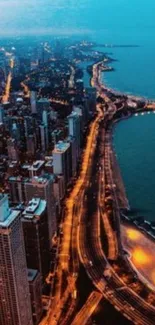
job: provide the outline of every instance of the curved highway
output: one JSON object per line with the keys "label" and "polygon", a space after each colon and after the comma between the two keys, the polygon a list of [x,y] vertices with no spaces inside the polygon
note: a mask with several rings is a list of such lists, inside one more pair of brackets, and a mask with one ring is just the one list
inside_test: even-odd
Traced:
{"label": "curved highway", "polygon": [[[149,304],[130,288],[123,281],[115,272],[109,263],[105,255],[102,247],[100,229],[101,208],[100,203],[100,190],[102,187],[102,167],[98,167],[96,160],[95,160],[91,176],[86,180],[90,187],[86,187],[87,199],[85,203],[85,212],[81,215],[80,222],[78,229],[78,247],[80,259],[86,270],[88,275],[96,287],[114,306],[118,310],[127,318],[133,321],[135,324],[148,325],[154,324],[155,314],[155,307]],[[113,190],[116,214],[115,219],[119,213],[119,208],[115,191]],[[109,177],[113,185],[113,174],[109,165]],[[108,159],[110,159],[110,150],[108,154]],[[116,220],[118,226],[120,222]],[[111,104],[110,107],[110,116],[111,112]],[[92,192],[93,194],[93,201],[92,198]]]}

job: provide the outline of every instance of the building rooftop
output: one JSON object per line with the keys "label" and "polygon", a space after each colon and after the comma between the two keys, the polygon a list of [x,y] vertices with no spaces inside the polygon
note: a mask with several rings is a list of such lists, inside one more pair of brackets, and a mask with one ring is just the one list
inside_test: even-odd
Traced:
{"label": "building rooftop", "polygon": [[59,141],[55,146],[54,150],[53,151],[54,154],[58,153],[62,153],[66,151],[70,146],[71,145],[67,142]]}
{"label": "building rooftop", "polygon": [[46,207],[46,201],[44,200],[39,199],[41,198],[33,198],[29,203],[22,215],[26,219],[32,219],[36,216],[40,216],[44,211]]}
{"label": "building rooftop", "polygon": [[71,113],[67,118],[69,119],[74,118],[75,119],[79,118],[79,115],[77,111],[72,111]]}
{"label": "building rooftop", "polygon": [[30,167],[29,165],[29,170],[32,171],[36,171],[40,169],[44,164],[45,163],[44,160],[39,160],[35,161]]}
{"label": "building rooftop", "polygon": [[21,168],[24,169],[29,169],[31,165],[26,163],[22,165]]}
{"label": "building rooftop", "polygon": [[3,228],[3,229],[5,228],[9,228],[11,224],[20,213],[21,212],[16,210],[12,210],[11,209],[10,214],[4,221],[0,221],[0,229]]}
{"label": "building rooftop", "polygon": [[28,281],[31,282],[35,279],[38,274],[38,270],[33,269],[29,269],[27,270],[28,272]]}
{"label": "building rooftop", "polygon": [[50,103],[49,99],[45,98],[40,98],[38,101],[38,103]]}
{"label": "building rooftop", "polygon": [[34,184],[46,184],[48,180],[47,178],[43,177],[39,177],[35,176],[35,178],[34,176],[30,182]]}
{"label": "building rooftop", "polygon": [[9,182],[15,182],[13,181],[20,182],[22,181],[23,182],[28,182],[29,180],[29,178],[28,177],[16,176],[10,176],[9,178]]}
{"label": "building rooftop", "polygon": [[53,161],[51,160],[47,162],[46,161],[45,167],[52,167],[53,165]]}

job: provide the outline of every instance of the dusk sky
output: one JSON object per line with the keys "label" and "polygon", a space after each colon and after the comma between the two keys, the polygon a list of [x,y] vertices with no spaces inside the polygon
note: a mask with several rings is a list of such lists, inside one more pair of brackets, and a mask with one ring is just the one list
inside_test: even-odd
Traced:
{"label": "dusk sky", "polygon": [[86,8],[86,0],[81,0],[77,2],[76,0],[31,0],[6,0],[4,1],[0,0],[0,35],[11,34],[15,32],[20,34],[31,33],[35,33],[42,34],[50,32],[57,33],[69,33],[71,25],[72,27],[72,32],[75,33],[80,30],[78,26],[77,28],[78,12]]}
{"label": "dusk sky", "polygon": [[103,0],[34,0],[0,0],[0,35],[8,35],[17,33],[20,34],[46,34],[51,33],[66,34],[70,33],[74,34],[81,33],[91,33],[94,31],[103,29],[107,30],[114,26],[117,28],[138,28],[142,24],[146,25],[146,27],[154,27],[154,20],[155,0],[148,0],[145,6],[141,6],[142,0]]}

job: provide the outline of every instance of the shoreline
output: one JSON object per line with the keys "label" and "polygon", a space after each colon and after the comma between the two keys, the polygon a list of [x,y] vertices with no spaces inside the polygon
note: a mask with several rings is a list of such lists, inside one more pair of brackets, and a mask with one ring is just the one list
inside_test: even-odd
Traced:
{"label": "shoreline", "polygon": [[[143,216],[143,218],[139,216],[135,216],[134,219],[124,213],[124,212],[128,212],[127,211],[132,213],[132,208],[128,199],[126,188],[125,184],[124,183],[121,171],[117,157],[117,154],[114,145],[113,140],[114,130],[117,124],[121,122],[125,119],[127,119],[132,118],[134,114],[132,114],[126,117],[123,117],[115,121],[112,126],[111,135],[111,147],[115,161],[115,169],[117,169],[120,174],[119,178],[120,184],[118,182],[114,174],[114,170],[113,172],[115,183],[119,191],[120,187],[124,188],[122,201],[124,202],[124,210],[126,210],[122,213],[121,214],[121,219],[123,224],[124,222],[124,221],[129,223],[135,227],[140,231],[146,235],[152,240],[155,241],[155,231],[154,222],[153,222],[146,220]],[[122,207],[120,205],[120,212],[121,210],[123,211]],[[125,206],[125,202],[128,202],[128,205]],[[140,222],[141,219],[143,219],[144,220]],[[149,228],[150,227],[149,231],[147,228]]]}
{"label": "shoreline", "polygon": [[[121,170],[117,159],[112,140],[114,127],[116,123],[120,122],[125,119],[132,117],[135,113],[142,112],[146,110],[149,110],[149,105],[151,104],[153,109],[151,109],[152,113],[155,108],[155,102],[150,101],[152,100],[147,100],[142,97],[132,96],[133,95],[128,96],[127,94],[115,92],[114,90],[107,87],[106,86],[103,82],[102,78],[101,77],[102,72],[100,69],[101,64],[103,64],[103,61],[95,62],[92,66],[92,71],[90,79],[90,83],[91,87],[95,87],[94,76],[94,69],[96,69],[98,74],[97,77],[95,74],[95,80],[98,86],[99,90],[96,88],[100,96],[101,91],[105,92],[105,98],[107,93],[117,97],[124,97],[128,100],[132,101],[136,103],[140,101],[141,100],[145,102],[145,105],[138,110],[138,107],[134,108],[134,112],[130,112],[130,115],[120,117],[114,121],[113,121],[112,125],[111,136],[111,148],[114,158],[115,156],[116,168],[119,176],[120,184],[122,184],[122,189],[124,189],[122,202],[124,202],[125,209],[123,209],[127,212],[128,210],[132,211],[131,207],[129,205],[129,201],[127,196],[126,189],[122,176]],[[142,227],[142,224],[138,224],[138,219],[134,221],[121,213],[121,222],[123,222],[123,217],[126,217],[126,220],[139,229],[139,231],[143,232],[148,236],[149,236],[151,240],[155,241],[155,226],[153,230],[152,228],[152,233],[150,232],[150,228],[149,230],[145,228],[145,222],[148,226],[148,224],[147,220],[144,220],[143,225]],[[116,183],[117,188],[120,190],[120,186],[117,180],[114,176],[114,180]],[[113,176],[114,174],[114,168],[113,170]],[[121,206],[120,208],[120,213],[121,211]],[[150,226],[151,228],[151,224],[150,222]]]}
{"label": "shoreline", "polygon": [[[100,47],[101,49],[101,51],[99,52],[104,54],[106,59],[108,59],[106,63],[108,64],[111,63],[119,61],[118,60],[110,56],[114,53],[110,53],[102,52],[102,47],[103,49],[110,48],[110,49],[117,48],[138,48],[141,46],[136,44],[135,45],[131,44],[122,45],[108,44],[95,44],[91,47],[94,49]],[[102,71],[103,78],[100,78],[103,80],[101,80],[104,87],[111,90],[113,92],[117,93],[121,95],[121,94],[125,95],[129,97],[131,96],[132,97],[143,98],[148,101],[154,102],[155,100],[154,96],[153,98],[142,95],[144,94],[140,94],[136,93],[134,94],[131,92],[126,92],[126,90],[117,89],[116,87],[112,88],[105,83],[104,80],[104,72],[109,72],[109,70],[108,69],[104,71]],[[116,69],[112,67],[112,71],[114,72],[115,70]],[[100,63],[99,61],[95,63]],[[106,67],[108,68],[108,66]]]}

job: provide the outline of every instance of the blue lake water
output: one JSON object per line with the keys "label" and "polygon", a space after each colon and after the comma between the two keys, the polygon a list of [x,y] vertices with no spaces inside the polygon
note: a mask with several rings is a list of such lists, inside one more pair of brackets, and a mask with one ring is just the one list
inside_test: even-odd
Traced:
{"label": "blue lake water", "polygon": [[[135,0],[128,1],[118,0],[103,4],[106,10],[107,17],[104,10],[103,17],[103,23],[105,27],[102,33],[98,33],[98,41],[102,43],[121,45],[125,44],[138,45],[138,47],[121,48],[110,48],[102,49],[118,61],[111,63],[115,70],[114,72],[108,72],[103,74],[103,81],[110,87],[120,91],[155,99],[155,21],[153,18],[153,12],[155,8],[155,1],[150,0],[147,2]],[[124,182],[129,202],[132,208],[137,210],[137,215],[143,216],[148,220],[155,220],[155,197],[154,193],[155,189],[155,114],[146,115],[131,118],[127,120],[120,122],[117,126],[114,133],[114,143]]]}
{"label": "blue lake water", "polygon": [[118,61],[111,63],[115,70],[114,72],[107,72],[103,74],[103,79],[106,84],[110,87],[124,92],[143,96],[147,98],[155,98],[155,61],[154,63],[155,55],[155,44],[150,44],[150,47],[144,45],[139,47],[127,48],[117,48],[109,49],[108,52],[112,52],[112,57]]}
{"label": "blue lake water", "polygon": [[147,113],[143,115],[134,116],[128,119],[122,121],[116,125],[114,133],[114,146],[118,161],[120,166],[123,179],[125,184],[127,196],[129,200],[129,203],[132,209],[137,209],[137,216],[144,216],[148,220],[155,220],[155,151],[155,114],[151,113],[149,114]]}

